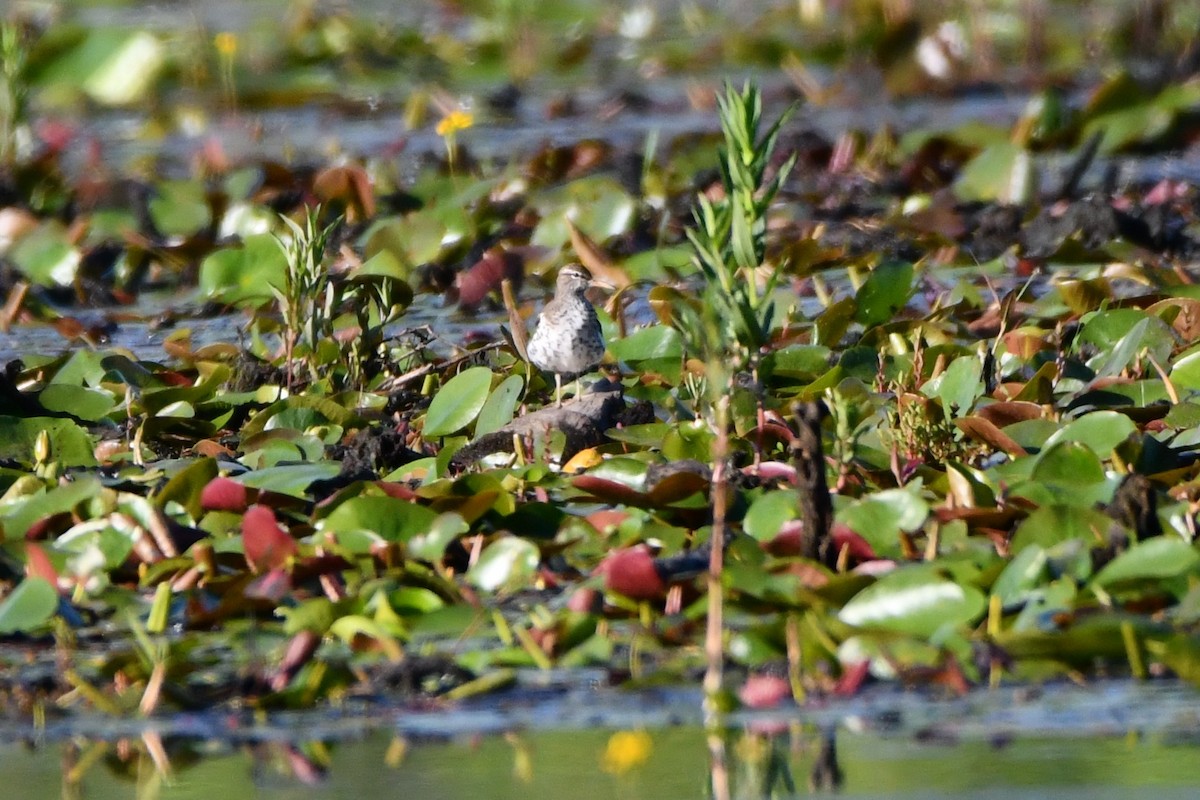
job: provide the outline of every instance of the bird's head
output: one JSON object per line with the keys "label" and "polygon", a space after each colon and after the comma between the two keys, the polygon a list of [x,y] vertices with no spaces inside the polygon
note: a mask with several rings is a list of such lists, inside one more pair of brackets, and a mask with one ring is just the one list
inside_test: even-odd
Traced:
{"label": "bird's head", "polygon": [[558,274],[556,282],[556,295],[583,295],[589,287],[596,286],[608,288],[613,288],[607,282],[594,279],[589,271],[580,264],[568,264],[562,268]]}

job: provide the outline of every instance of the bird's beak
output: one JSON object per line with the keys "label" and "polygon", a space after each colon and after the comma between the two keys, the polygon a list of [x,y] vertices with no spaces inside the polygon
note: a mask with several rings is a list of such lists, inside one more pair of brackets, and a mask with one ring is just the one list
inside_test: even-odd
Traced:
{"label": "bird's beak", "polygon": [[589,283],[589,287],[596,288],[602,288],[611,291],[615,291],[617,287],[611,283],[594,277]]}

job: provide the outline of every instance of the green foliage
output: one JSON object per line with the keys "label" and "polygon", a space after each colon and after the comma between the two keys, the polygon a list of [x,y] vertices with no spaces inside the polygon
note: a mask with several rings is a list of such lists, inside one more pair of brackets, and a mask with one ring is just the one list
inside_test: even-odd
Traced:
{"label": "green foliage", "polygon": [[771,204],[795,163],[792,156],[770,176],[771,159],[781,127],[790,115],[790,109],[762,132],[762,96],[757,87],[747,83],[740,92],[728,84],[719,100],[723,142],[718,161],[725,196],[715,201],[700,196],[688,236],[694,250],[693,261],[705,279],[702,312],[685,305],[679,306],[678,326],[692,352],[704,355],[708,360],[730,358],[734,370],[756,364],[760,348],[768,341],[774,319],[775,309],[774,290],[783,271],[778,264],[765,268],[767,215]]}
{"label": "green foliage", "polygon": [[[281,217],[291,233],[288,237],[275,237],[286,263],[281,286],[271,285],[282,319],[286,369],[289,375],[298,349],[307,365],[310,380],[318,381],[331,360],[343,367],[346,385],[361,388],[366,380],[365,364],[382,344],[384,328],[399,318],[412,299],[411,289],[400,276],[402,271],[398,262],[387,253],[379,253],[348,276],[331,276],[326,254],[330,237],[342,222],[340,218],[320,227],[321,208],[307,208],[303,226],[286,216]],[[359,335],[342,346],[334,345],[337,319],[348,307],[357,323]]]}
{"label": "green foliage", "polygon": [[19,155],[21,137],[27,135],[29,90],[27,73],[27,52],[20,27],[12,21],[2,20],[0,24],[0,170],[10,170],[16,165]]}
{"label": "green foliage", "polygon": [[[509,683],[509,667],[600,665],[663,681],[689,681],[698,666],[707,545],[722,540],[726,652],[747,667],[788,662],[791,689],[824,691],[866,659],[874,675],[899,674],[911,682],[1064,675],[1172,670],[1196,681],[1195,625],[1200,619],[1195,462],[1200,449],[1200,297],[1178,260],[1195,245],[1197,222],[1186,184],[1140,185],[1082,203],[1038,194],[1029,160],[1042,147],[1068,148],[1088,129],[1105,148],[1152,148],[1195,103],[1192,84],[1147,92],[1128,79],[1108,83],[1078,114],[1047,97],[1011,130],[977,125],[950,131],[840,132],[828,168],[795,177],[772,153],[787,113],[770,125],[757,89],[724,90],[718,188],[693,207],[695,187],[714,162],[710,138],[682,136],[644,154],[639,193],[613,174],[620,141],[558,143],[503,165],[460,159],[452,176],[436,158],[410,175],[385,157],[294,170],[270,160],[229,165],[205,149],[190,177],[119,175],[148,205],[95,210],[91,180],[71,186],[47,136],[46,156],[20,168],[1,255],[30,287],[11,290],[10,349],[25,361],[5,368],[0,421],[0,628],[37,637],[93,618],[106,624],[103,647],[16,649],[40,676],[76,668],[71,685],[44,678],[63,710],[84,701],[127,714],[160,665],[164,705],[304,706],[389,684],[393,662],[408,654],[476,671],[464,694]],[[549,275],[568,239],[568,219],[597,241],[592,258],[631,283],[604,318],[611,357],[621,364],[628,412],[564,464],[564,431],[507,427],[530,398],[512,352],[463,340],[495,325],[487,299],[460,312],[447,285],[470,275],[491,299],[501,279]],[[350,11],[302,19],[283,39],[245,48],[267,75],[248,74],[233,33],[221,40],[221,79],[257,104],[333,95],[325,68],[404,61],[457,82],[525,49],[497,39],[429,42],[357,22]],[[111,57],[149,58],[132,92],[145,97],[191,73],[160,33],[75,30],[29,52],[36,108],[118,100],[124,85]],[[815,565],[795,554],[801,527],[790,403],[823,397],[839,562]],[[98,283],[132,294],[149,287],[189,288],[196,277],[202,301],[255,314],[244,337],[172,304],[164,346],[145,344],[139,303],[100,315],[76,311]],[[511,461],[460,462],[459,448],[482,435],[511,449]],[[25,351],[25,331],[51,335],[63,334],[62,355]],[[345,231],[299,199],[311,196],[347,215]],[[990,261],[973,250],[993,227],[1005,231]],[[639,326],[641,282],[662,325]],[[397,331],[412,298],[411,281],[432,297]],[[507,22],[535,26],[541,16],[512,6]],[[975,653],[1006,652],[983,676]],[[413,91],[414,127],[428,96]],[[150,636],[171,630],[169,648]]]}
{"label": "green foliage", "polygon": [[46,580],[36,577],[23,579],[12,592],[0,602],[0,634],[10,634],[16,632],[33,632],[46,625],[56,610],[58,603],[56,590]]}
{"label": "green foliage", "polygon": [[282,319],[286,364],[289,374],[297,345],[305,345],[310,378],[315,381],[319,378],[318,344],[331,338],[334,309],[333,289],[325,263],[328,239],[339,224],[338,219],[322,228],[319,223],[321,208],[306,208],[305,224],[301,225],[287,217],[281,217],[291,233],[287,238],[277,238],[278,245],[285,255],[286,263],[282,286],[272,287]]}

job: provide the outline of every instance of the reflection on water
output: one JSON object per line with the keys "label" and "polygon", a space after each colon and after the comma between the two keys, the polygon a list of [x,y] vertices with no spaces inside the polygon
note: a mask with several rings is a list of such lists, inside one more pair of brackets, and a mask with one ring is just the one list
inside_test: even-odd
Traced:
{"label": "reflection on water", "polygon": [[[945,699],[881,686],[840,701],[815,700],[804,707],[733,714],[711,743],[701,727],[699,689],[658,689],[635,692],[526,682],[513,691],[459,705],[421,709],[367,707],[356,713],[327,710],[263,715],[228,711],[171,715],[141,721],[93,716],[49,717],[39,734],[11,720],[0,722],[0,772],[21,797],[241,800],[252,786],[254,798],[515,798],[612,797],[627,800],[704,797],[756,798],[822,795],[857,798],[1123,798],[1135,788],[1153,788],[1155,798],[1194,797],[1200,785],[1200,695],[1182,682],[1107,681],[1090,686],[1012,687]],[[714,790],[709,752],[724,754],[728,792]]]}
{"label": "reflection on water", "polygon": [[[161,739],[154,735],[108,742],[74,740],[35,747],[11,745],[0,747],[0,773],[27,798],[109,798],[218,799],[251,787],[256,798],[481,798],[560,799],[583,790],[586,797],[663,798],[715,796],[710,789],[703,731],[693,726],[629,733],[600,729],[517,732],[436,739],[410,739],[381,730],[353,740],[330,742],[263,741],[238,745],[201,740]],[[730,796],[737,798],[787,797],[837,792],[840,797],[964,798],[1126,797],[1132,787],[1153,787],[1157,798],[1193,796],[1200,779],[1194,743],[1160,735],[1102,737],[1022,737],[993,740],[957,740],[838,731],[836,750],[844,780],[839,791],[827,780],[832,730],[795,722],[775,730],[731,729],[725,737],[730,769]],[[634,748],[631,753],[613,755],[613,749]]]}

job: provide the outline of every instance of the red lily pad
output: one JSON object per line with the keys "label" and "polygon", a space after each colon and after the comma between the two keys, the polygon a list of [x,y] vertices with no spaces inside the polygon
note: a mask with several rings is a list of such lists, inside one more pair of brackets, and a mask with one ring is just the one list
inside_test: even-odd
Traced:
{"label": "red lily pad", "polygon": [[206,511],[223,511],[240,512],[246,509],[250,504],[251,496],[249,487],[228,477],[219,476],[208,482],[204,487],[201,493],[201,506]]}
{"label": "red lily pad", "polygon": [[247,585],[244,591],[245,597],[260,600],[264,600],[277,604],[283,600],[292,590],[291,576],[282,567],[273,568]]}
{"label": "red lily pad", "polygon": [[248,509],[243,518],[243,541],[246,560],[253,571],[257,572],[282,567],[297,551],[296,542],[278,523],[273,510],[265,506],[255,505]]}
{"label": "red lily pad", "polygon": [[48,582],[51,586],[58,587],[59,573],[42,547],[34,542],[26,542],[24,547],[26,559],[26,566],[25,571],[28,576],[41,578]]}
{"label": "red lily pad", "polygon": [[617,550],[606,556],[596,568],[595,572],[604,576],[606,590],[618,593],[634,600],[654,600],[662,598],[665,594],[667,586],[654,564],[654,560],[648,548],[644,545],[637,545],[633,547]]}
{"label": "red lily pad", "polygon": [[490,293],[499,291],[503,280],[508,279],[513,283],[514,292],[518,290],[524,276],[524,260],[518,253],[497,247],[493,247],[485,252],[478,262],[456,276],[460,308],[475,309]]}
{"label": "red lily pad", "polygon": [[792,696],[792,691],[789,682],[781,676],[755,674],[748,676],[745,682],[738,690],[738,695],[743,704],[751,708],[758,709],[774,708]]}

